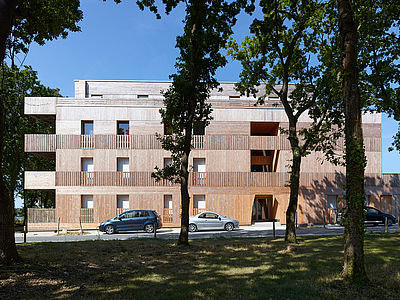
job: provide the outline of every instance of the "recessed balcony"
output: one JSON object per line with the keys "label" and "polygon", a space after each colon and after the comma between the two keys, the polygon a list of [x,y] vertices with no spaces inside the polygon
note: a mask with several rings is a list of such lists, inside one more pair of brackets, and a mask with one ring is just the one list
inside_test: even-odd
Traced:
{"label": "recessed balcony", "polygon": [[57,97],[25,97],[24,104],[24,113],[27,115],[31,115],[36,118],[47,123],[51,124],[55,124],[56,115],[56,111]]}

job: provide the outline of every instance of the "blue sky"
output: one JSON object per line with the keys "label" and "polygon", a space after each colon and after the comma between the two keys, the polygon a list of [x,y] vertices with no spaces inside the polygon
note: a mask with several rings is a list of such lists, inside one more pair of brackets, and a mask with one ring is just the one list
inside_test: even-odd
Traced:
{"label": "blue sky", "polygon": [[[155,16],[147,11],[143,12],[138,9],[134,1],[126,0],[117,5],[112,1],[90,0],[81,2],[84,18],[80,24],[82,32],[76,33],[71,33],[67,39],[48,42],[45,46],[32,45],[23,64],[32,65],[33,69],[38,71],[39,79],[46,85],[59,88],[63,96],[73,97],[74,93],[73,86],[74,80],[79,79],[93,80],[98,79],[168,80],[168,75],[174,72],[174,65],[178,52],[175,48],[175,37],[182,32],[183,9],[179,8],[160,20],[156,20]],[[396,152],[388,152],[387,150],[398,127],[397,123],[383,115],[382,121],[383,173],[400,173],[400,154]],[[224,68],[218,71],[217,75],[218,81],[237,81],[241,66],[236,62],[231,62]],[[241,41],[247,33],[251,18],[246,15],[241,15],[234,29],[236,40]]]}

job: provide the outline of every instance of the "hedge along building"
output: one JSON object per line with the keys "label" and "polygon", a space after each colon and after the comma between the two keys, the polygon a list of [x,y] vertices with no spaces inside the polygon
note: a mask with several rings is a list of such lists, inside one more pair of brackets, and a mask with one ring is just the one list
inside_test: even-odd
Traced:
{"label": "hedge along building", "polygon": [[[75,84],[75,98],[25,98],[25,113],[54,124],[56,134],[31,134],[25,136],[25,152],[54,157],[56,161],[56,171],[25,171],[25,189],[55,190],[56,206],[50,217],[42,215],[50,211],[31,210],[29,221],[31,230],[35,229],[53,228],[58,219],[62,228],[75,228],[81,222],[86,229],[96,227],[99,223],[128,209],[154,209],[162,215],[164,226],[176,226],[180,224],[180,187],[165,181],[156,182],[151,176],[155,166],[161,167],[171,161],[169,152],[162,149],[155,133],[166,134],[159,111],[163,104],[161,91],[167,89],[171,82],[127,81],[93,81],[77,80]],[[209,210],[238,219],[242,225],[254,222],[278,219],[284,224],[289,197],[289,169],[288,164],[291,157],[290,146],[286,136],[280,134],[279,128],[288,128],[287,118],[277,96],[270,95],[263,106],[254,106],[255,98],[240,96],[234,89],[234,83],[221,83],[222,91],[213,91],[209,100],[213,109],[213,119],[207,128],[198,127],[194,129],[193,148],[189,162],[192,167],[190,175],[190,215],[205,210]],[[322,153],[313,152],[302,160],[298,213],[298,223],[321,223],[334,221],[338,201],[344,194],[345,169],[326,162]],[[399,174],[382,175],[381,114],[363,114],[364,139],[367,159],[366,176],[366,203],[390,213],[397,214],[400,195]],[[299,127],[308,126],[311,121],[306,115],[300,119]]]}

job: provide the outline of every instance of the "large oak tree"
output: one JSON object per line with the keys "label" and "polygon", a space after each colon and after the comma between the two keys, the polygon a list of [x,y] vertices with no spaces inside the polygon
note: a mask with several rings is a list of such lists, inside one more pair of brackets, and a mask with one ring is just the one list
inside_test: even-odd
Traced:
{"label": "large oak tree", "polygon": [[[189,168],[189,157],[192,146],[192,131],[195,124],[207,125],[211,118],[211,107],[206,101],[210,95],[210,91],[218,87],[218,83],[215,77],[216,70],[225,65],[227,61],[220,51],[223,47],[232,33],[232,28],[236,21],[236,15],[240,12],[241,1],[212,0],[163,0],[167,14],[181,2],[185,5],[184,31],[182,35],[178,37],[176,46],[181,51],[176,63],[177,73],[170,76],[173,81],[171,86],[164,94],[164,102],[165,108],[161,109],[162,122],[168,129],[169,135],[160,138],[164,149],[171,152],[173,163],[165,169],[157,169],[153,175],[158,179],[163,178],[180,183],[181,191],[181,229],[178,244],[188,246],[189,208],[190,198],[188,190]],[[149,6],[153,11],[157,12],[153,1],[142,1],[141,4]]]}
{"label": "large oak tree", "polygon": [[[82,13],[79,9],[79,0],[33,0],[29,1],[15,0],[0,0],[0,64],[5,65],[6,49],[11,49],[7,56],[12,60],[19,52],[28,52],[28,46],[33,42],[43,45],[47,41],[61,37],[65,38],[69,31],[78,31],[81,29],[75,24],[82,19]],[[14,223],[13,216],[14,204],[9,196],[10,194],[4,180],[4,171],[0,167],[0,263],[11,263],[19,259],[15,245],[14,232]],[[5,110],[5,96],[4,81],[0,81],[0,161],[3,161],[4,138],[5,122],[4,116]]]}
{"label": "large oak tree", "polygon": [[[263,18],[254,20],[250,27],[251,36],[247,37],[241,45],[231,40],[229,52],[233,58],[241,62],[243,68],[236,88],[243,94],[259,95],[258,103],[263,103],[269,94],[274,94],[279,97],[288,120],[288,129],[283,131],[288,135],[291,148],[292,158],[290,165],[290,191],[289,202],[286,214],[286,229],[285,240],[292,243],[296,243],[295,221],[298,203],[301,163],[302,158],[312,151],[324,151],[330,159],[335,159],[335,142],[339,134],[334,126],[341,124],[340,102],[330,80],[329,67],[323,64],[332,54],[326,40],[330,33],[331,27],[325,26],[327,3],[323,1],[313,0],[293,0],[289,1],[277,0],[259,1],[263,14]],[[307,128],[298,128],[298,121],[306,115],[311,119],[311,125]],[[295,83],[292,91],[290,91],[290,83]],[[262,85],[263,89],[258,88]]]}

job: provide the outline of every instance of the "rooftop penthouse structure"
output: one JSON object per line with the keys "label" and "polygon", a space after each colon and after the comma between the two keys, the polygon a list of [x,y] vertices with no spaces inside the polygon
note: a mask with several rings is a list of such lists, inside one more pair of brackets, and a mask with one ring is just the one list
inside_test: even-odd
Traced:
{"label": "rooftop penthouse structure", "polygon": [[[159,110],[163,105],[162,90],[169,88],[170,82],[76,80],[74,98],[25,98],[25,113],[55,125],[55,134],[30,134],[25,136],[25,152],[52,157],[56,162],[56,171],[25,171],[25,188],[35,190],[55,190],[55,208],[46,220],[34,214],[40,214],[40,210],[31,210],[28,221],[31,229],[53,229],[58,219],[62,228],[76,228],[80,221],[84,228],[95,228],[103,221],[129,209],[152,209],[161,214],[165,226],[180,226],[180,186],[166,181],[157,182],[150,176],[156,166],[161,167],[171,162],[170,152],[163,150],[155,134],[167,134],[161,120]],[[256,98],[241,96],[234,88],[234,83],[221,83],[222,91],[212,91],[210,98],[213,119],[208,127],[194,127],[193,146],[189,162],[192,170],[189,177],[190,214],[194,215],[204,210],[209,210],[238,219],[241,225],[276,219],[285,224],[285,214],[289,199],[289,162],[291,158],[290,146],[286,136],[280,133],[279,128],[288,128],[288,120],[277,96],[269,95],[263,105],[254,106]],[[298,211],[298,224],[334,222],[336,210],[344,194],[345,168],[328,163],[321,152],[314,152],[302,159]],[[366,175],[366,203],[391,214],[397,215],[400,201],[400,176],[395,174],[390,175],[382,174],[381,114],[365,113],[363,117],[364,140],[367,160]],[[299,120],[299,128],[309,126],[311,121],[305,113]]]}

